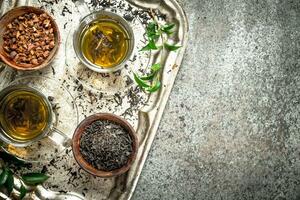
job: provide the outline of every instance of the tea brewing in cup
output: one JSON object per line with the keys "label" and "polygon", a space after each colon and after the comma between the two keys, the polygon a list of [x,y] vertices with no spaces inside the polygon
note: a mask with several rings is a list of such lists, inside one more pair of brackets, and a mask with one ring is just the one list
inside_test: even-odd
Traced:
{"label": "tea brewing in cup", "polygon": [[14,85],[6,88],[0,92],[0,140],[8,144],[18,147],[25,147],[46,137],[48,137],[56,143],[65,146],[67,146],[70,140],[65,134],[59,131],[54,127],[53,122],[54,121],[52,107],[47,98],[41,93],[35,89],[27,86],[18,85]]}
{"label": "tea brewing in cup", "polygon": [[[129,59],[133,51],[134,45],[134,34],[132,29],[128,22],[122,17],[112,12],[102,10],[90,13],[83,18],[73,36],[73,44],[76,55],[83,64],[95,72],[104,73],[108,73],[116,71],[125,66],[125,62]],[[79,3],[80,7],[84,6]]]}

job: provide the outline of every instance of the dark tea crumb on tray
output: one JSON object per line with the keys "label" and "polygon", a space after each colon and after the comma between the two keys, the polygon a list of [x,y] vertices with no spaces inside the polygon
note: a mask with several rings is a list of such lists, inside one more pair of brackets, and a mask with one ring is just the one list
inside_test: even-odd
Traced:
{"label": "dark tea crumb on tray", "polygon": [[106,120],[97,120],[85,128],[80,140],[80,151],[84,159],[89,163],[95,168],[99,170],[108,171],[118,169],[124,166],[127,162],[133,150],[132,147],[132,140],[128,132],[120,125],[110,121]]}

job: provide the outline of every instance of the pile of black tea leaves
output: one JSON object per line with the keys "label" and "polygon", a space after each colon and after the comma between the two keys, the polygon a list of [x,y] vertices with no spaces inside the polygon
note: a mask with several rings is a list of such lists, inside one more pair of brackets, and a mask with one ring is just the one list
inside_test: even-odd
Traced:
{"label": "pile of black tea leaves", "polygon": [[105,171],[109,171],[121,168],[126,164],[129,158],[133,151],[133,147],[132,146],[133,142],[131,137],[127,130],[120,125],[111,121],[105,120],[97,120],[88,125],[85,129],[80,139],[80,151],[84,159],[95,168],[99,170]]}

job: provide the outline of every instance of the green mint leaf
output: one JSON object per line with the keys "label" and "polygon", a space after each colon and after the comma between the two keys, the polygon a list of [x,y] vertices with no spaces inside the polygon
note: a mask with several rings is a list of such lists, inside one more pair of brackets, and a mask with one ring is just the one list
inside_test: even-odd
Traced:
{"label": "green mint leaf", "polygon": [[14,178],[13,173],[9,170],[7,179],[5,183],[5,185],[7,189],[8,194],[10,195],[13,190],[14,184]]}
{"label": "green mint leaf", "polygon": [[162,27],[161,26],[161,31],[169,35],[173,33],[172,29],[175,27],[175,24],[173,23],[169,24],[168,24]]}
{"label": "green mint leaf", "polygon": [[169,35],[171,35],[175,32],[171,31],[165,31],[163,32]]}
{"label": "green mint leaf", "polygon": [[159,71],[161,69],[161,65],[158,63],[156,64],[155,64],[151,66],[151,70],[153,73]]}
{"label": "green mint leaf", "polygon": [[152,74],[145,76],[139,78],[142,80],[152,80],[154,78],[155,74],[153,73]]}
{"label": "green mint leaf", "polygon": [[156,75],[159,70],[161,69],[161,65],[158,63],[156,64],[155,64],[151,66],[151,74],[150,74],[146,76],[140,77],[141,80],[153,80],[153,79]]}
{"label": "green mint leaf", "polygon": [[147,88],[150,87],[147,83],[140,78],[135,72],[134,74],[134,78],[136,82],[139,86],[143,88]]}
{"label": "green mint leaf", "polygon": [[9,170],[6,168],[4,168],[0,176],[0,186],[2,186],[6,181],[9,175]]}
{"label": "green mint leaf", "polygon": [[156,32],[158,28],[158,24],[155,22],[150,22],[147,26],[146,30],[147,28],[147,32]]}
{"label": "green mint leaf", "polygon": [[20,190],[20,194],[19,198],[22,200],[25,196],[27,192],[27,191],[23,184],[22,183]]}
{"label": "green mint leaf", "polygon": [[146,76],[140,77],[141,80],[153,80],[153,79],[156,75],[159,70],[161,69],[161,65],[158,63],[156,64],[155,64],[151,66],[151,74],[150,74]]}
{"label": "green mint leaf", "polygon": [[175,51],[180,48],[182,47],[180,46],[171,45],[166,43],[165,42],[164,46],[167,50],[171,51]]}
{"label": "green mint leaf", "polygon": [[175,26],[175,24],[173,23],[168,24],[165,25],[160,29],[165,30],[172,30]]}
{"label": "green mint leaf", "polygon": [[42,173],[27,173],[29,174],[25,174],[22,176],[22,180],[27,184],[30,185],[34,185],[41,184],[47,180],[50,177]]}
{"label": "green mint leaf", "polygon": [[157,50],[158,49],[154,41],[155,40],[150,40],[148,44],[139,51]]}
{"label": "green mint leaf", "polygon": [[151,93],[155,92],[160,89],[161,85],[160,81],[156,81],[150,88],[146,89],[147,91]]}
{"label": "green mint leaf", "polygon": [[10,164],[12,164],[16,166],[22,166],[26,165],[24,161],[19,160],[19,159],[12,155],[7,153],[8,152],[0,151],[0,158],[1,158],[6,162]]}
{"label": "green mint leaf", "polygon": [[156,22],[150,22],[147,26],[146,30],[147,34],[149,40],[157,40],[159,38],[160,34],[158,30],[158,26]]}
{"label": "green mint leaf", "polygon": [[160,33],[158,32],[155,32],[151,33],[147,33],[148,38],[149,42],[150,40],[157,41],[157,40],[160,36]]}

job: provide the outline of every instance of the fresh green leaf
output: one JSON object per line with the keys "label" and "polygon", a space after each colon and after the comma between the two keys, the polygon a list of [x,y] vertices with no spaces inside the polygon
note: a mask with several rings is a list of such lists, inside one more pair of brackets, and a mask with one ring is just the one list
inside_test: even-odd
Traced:
{"label": "fresh green leaf", "polygon": [[165,30],[172,30],[175,26],[175,24],[173,23],[168,24],[165,25],[160,29]]}
{"label": "fresh green leaf", "polygon": [[23,184],[22,183],[20,190],[20,194],[19,198],[22,200],[25,196],[27,192],[27,191]]}
{"label": "fresh green leaf", "polygon": [[163,32],[169,35],[172,35],[174,32],[170,30],[167,30],[163,31]]}
{"label": "fresh green leaf", "polygon": [[153,21],[154,22],[151,22],[148,24],[146,30],[147,28],[147,32],[156,32],[158,28],[158,24],[157,23]]}
{"label": "fresh green leaf", "polygon": [[152,74],[145,76],[139,78],[142,80],[152,80],[154,78],[155,74],[156,73],[152,73]]}
{"label": "fresh green leaf", "polygon": [[6,181],[5,184],[5,185],[7,189],[8,194],[10,195],[13,190],[14,184],[14,178],[13,173],[9,170],[8,176]]}
{"label": "fresh green leaf", "polygon": [[47,180],[50,177],[42,173],[27,173],[29,174],[24,174],[22,177],[22,179],[26,184],[31,185],[41,184]]}
{"label": "fresh green leaf", "polygon": [[9,172],[7,168],[4,168],[0,176],[0,186],[2,186],[6,181],[9,175]]}
{"label": "fresh green leaf", "polygon": [[0,158],[1,158],[6,162],[10,164],[12,164],[16,166],[22,166],[26,165],[25,162],[20,160],[14,156],[7,153],[3,151],[0,151]]}
{"label": "fresh green leaf", "polygon": [[158,39],[160,35],[159,30],[158,32],[158,27],[157,23],[153,22],[149,23],[146,29],[147,35],[149,40],[154,40],[154,41]]}
{"label": "fresh green leaf", "polygon": [[151,93],[156,92],[159,88],[160,90],[161,85],[160,81],[156,81],[150,88],[146,89],[147,91]]}
{"label": "fresh green leaf", "polygon": [[173,33],[172,29],[175,27],[175,24],[173,23],[169,24],[168,24],[162,27],[161,26],[161,31],[169,35]]}
{"label": "fresh green leaf", "polygon": [[141,80],[153,80],[153,79],[157,73],[161,68],[161,65],[158,63],[151,66],[151,74],[150,74],[146,76],[140,77]]}
{"label": "fresh green leaf", "polygon": [[144,47],[139,51],[157,50],[158,48],[155,43],[154,40],[149,40],[149,43]]}
{"label": "fresh green leaf", "polygon": [[[147,25],[146,29],[146,33],[148,38],[148,44],[139,51],[158,50],[163,49],[170,51],[175,51],[181,47],[181,46],[172,45],[167,43],[162,42],[162,44],[157,44],[158,38],[159,40],[160,36],[162,41],[166,40],[166,42],[168,38],[163,38],[173,33],[173,29],[175,28],[175,24],[173,23],[167,24],[163,26],[160,25],[155,22],[152,22]],[[154,92],[160,89],[161,87],[161,82],[157,79],[158,73],[161,69],[162,68],[160,63],[158,63],[151,66],[151,73],[145,76],[140,77],[136,74],[134,72],[134,78],[138,85],[143,88],[147,91],[150,92]],[[153,83],[150,85],[148,84]]]}
{"label": "fresh green leaf", "polygon": [[139,86],[143,88],[147,88],[150,87],[146,82],[141,79],[138,75],[134,73],[134,78],[136,82]]}
{"label": "fresh green leaf", "polygon": [[156,72],[160,70],[161,68],[161,64],[157,63],[158,64],[155,64],[151,66],[151,70],[152,72]]}
{"label": "fresh green leaf", "polygon": [[171,45],[166,43],[165,42],[164,46],[167,50],[171,51],[175,51],[180,48],[182,47],[180,46]]}

